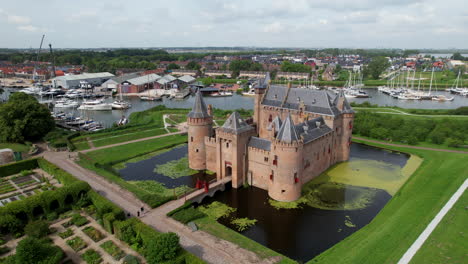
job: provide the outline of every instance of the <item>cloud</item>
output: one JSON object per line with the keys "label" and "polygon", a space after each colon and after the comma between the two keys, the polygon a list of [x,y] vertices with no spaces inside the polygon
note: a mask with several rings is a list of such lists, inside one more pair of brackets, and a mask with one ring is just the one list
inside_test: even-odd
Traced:
{"label": "cloud", "polygon": [[98,16],[98,10],[94,10],[91,9],[87,10],[82,10],[77,12],[70,15],[67,19],[68,22],[81,22],[86,19],[94,18]]}
{"label": "cloud", "polygon": [[279,22],[274,22],[272,23],[267,25],[263,27],[263,32],[268,33],[280,33],[284,31],[286,27]]}
{"label": "cloud", "polygon": [[21,31],[36,32],[41,30],[37,27],[30,25],[24,25],[22,26],[18,26],[17,29]]}
{"label": "cloud", "polygon": [[213,25],[205,24],[195,24],[191,26],[194,31],[201,32],[206,32],[211,30],[215,27]]}
{"label": "cloud", "polygon": [[7,20],[9,23],[16,24],[26,24],[30,23],[31,19],[29,17],[13,15],[7,15]]}

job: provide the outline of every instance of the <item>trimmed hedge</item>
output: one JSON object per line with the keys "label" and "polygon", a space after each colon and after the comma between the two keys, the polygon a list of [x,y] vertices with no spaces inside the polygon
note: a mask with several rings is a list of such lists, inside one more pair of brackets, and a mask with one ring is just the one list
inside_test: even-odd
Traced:
{"label": "trimmed hedge", "polygon": [[4,177],[19,173],[24,170],[31,170],[39,167],[37,159],[27,159],[29,160],[25,160],[13,163],[0,166],[0,177]]}
{"label": "trimmed hedge", "polygon": [[186,201],[183,205],[167,213],[167,217],[168,215],[169,217],[173,215],[178,212],[191,207],[193,203],[189,201]]}
{"label": "trimmed hedge", "polygon": [[196,208],[191,207],[184,210],[180,211],[177,212],[172,215],[172,218],[184,224],[186,224],[194,220],[201,218],[206,217],[206,214],[195,209]]}
{"label": "trimmed hedge", "polygon": [[49,174],[53,176],[60,182],[66,185],[72,184],[80,181],[72,175],[53,164],[42,158],[41,158],[37,160],[37,162],[40,168]]}

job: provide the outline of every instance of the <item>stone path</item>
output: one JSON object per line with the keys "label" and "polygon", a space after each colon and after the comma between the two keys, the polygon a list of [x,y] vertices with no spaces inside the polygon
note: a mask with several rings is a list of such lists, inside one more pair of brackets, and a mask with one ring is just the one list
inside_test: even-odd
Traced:
{"label": "stone path", "polygon": [[468,152],[464,151],[453,150],[445,149],[430,148],[426,147],[422,147],[406,145],[389,143],[384,142],[376,140],[373,140],[364,138],[353,136],[353,139],[356,139],[373,143],[390,146],[401,147],[415,149],[427,150],[432,151],[444,152],[455,153],[468,154]]}
{"label": "stone path", "polygon": [[442,220],[443,218],[453,206],[462,195],[468,187],[468,180],[467,178],[459,188],[452,196],[442,209],[439,212],[426,228],[419,236],[416,240],[406,252],[399,261],[398,264],[408,264],[430,235],[437,226]]}

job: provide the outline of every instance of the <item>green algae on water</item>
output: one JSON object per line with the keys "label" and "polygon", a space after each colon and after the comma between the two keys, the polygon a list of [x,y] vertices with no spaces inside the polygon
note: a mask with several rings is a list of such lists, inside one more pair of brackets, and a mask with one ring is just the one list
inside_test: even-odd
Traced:
{"label": "green algae on water", "polygon": [[352,221],[350,217],[351,216],[346,215],[345,218],[345,224],[346,226],[351,228],[355,228],[356,226]]}
{"label": "green algae on water", "polygon": [[233,208],[223,203],[216,201],[215,201],[211,203],[211,204],[203,206],[198,207],[198,209],[212,219],[216,220],[223,217],[227,216],[232,213],[236,211],[236,208]]}
{"label": "green algae on water", "polygon": [[178,178],[192,175],[198,173],[198,171],[193,169],[189,168],[189,163],[187,155],[182,158],[177,160],[170,161],[164,164],[156,165],[154,172],[171,178],[174,179]]}
{"label": "green algae on water", "polygon": [[256,219],[242,218],[236,218],[231,221],[231,224],[235,225],[237,230],[240,232],[247,230],[247,229],[256,224],[257,220]]}

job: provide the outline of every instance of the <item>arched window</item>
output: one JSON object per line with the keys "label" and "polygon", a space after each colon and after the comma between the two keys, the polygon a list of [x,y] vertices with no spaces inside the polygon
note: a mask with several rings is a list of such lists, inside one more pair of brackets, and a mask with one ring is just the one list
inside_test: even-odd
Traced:
{"label": "arched window", "polygon": [[190,141],[193,142],[193,137],[191,137]]}
{"label": "arched window", "polygon": [[349,129],[352,129],[353,128],[352,121],[349,121]]}
{"label": "arched window", "polygon": [[272,122],[272,115],[270,113],[268,121],[271,122]]}

